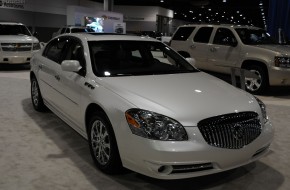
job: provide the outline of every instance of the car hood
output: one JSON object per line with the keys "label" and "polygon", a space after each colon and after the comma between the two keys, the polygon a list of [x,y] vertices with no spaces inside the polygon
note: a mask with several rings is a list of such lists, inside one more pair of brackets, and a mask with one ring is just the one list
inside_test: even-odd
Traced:
{"label": "car hood", "polygon": [[245,111],[251,111],[260,112],[257,109],[257,103],[251,95],[234,87],[223,81],[202,72],[196,73],[179,74],[163,75],[139,76],[102,78],[102,84],[138,108],[148,110],[165,115],[177,120],[185,126],[195,126],[201,120],[210,117],[230,113]]}
{"label": "car hood", "polygon": [[38,39],[33,36],[21,35],[0,35],[0,42],[3,43],[37,43],[39,42]]}
{"label": "car hood", "polygon": [[276,52],[276,53],[280,53],[284,55],[290,55],[290,46],[288,45],[277,45],[271,44],[273,45],[257,45],[257,47],[270,50]]}

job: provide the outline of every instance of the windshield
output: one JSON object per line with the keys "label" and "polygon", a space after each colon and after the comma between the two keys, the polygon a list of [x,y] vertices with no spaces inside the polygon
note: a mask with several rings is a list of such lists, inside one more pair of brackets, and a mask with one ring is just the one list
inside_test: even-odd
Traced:
{"label": "windshield", "polygon": [[125,76],[148,75],[170,74],[181,73],[186,73],[197,72],[199,71],[192,66],[182,57],[161,42],[133,41],[90,41],[89,46],[93,69],[96,76],[104,77]]}
{"label": "windshield", "polygon": [[21,25],[6,25],[0,24],[0,35],[26,35],[31,36],[31,34],[27,28],[25,26]]}
{"label": "windshield", "polygon": [[251,45],[269,44],[277,44],[270,36],[265,30],[261,29],[256,29],[242,28],[238,28],[234,30],[236,30],[240,38],[244,44]]}

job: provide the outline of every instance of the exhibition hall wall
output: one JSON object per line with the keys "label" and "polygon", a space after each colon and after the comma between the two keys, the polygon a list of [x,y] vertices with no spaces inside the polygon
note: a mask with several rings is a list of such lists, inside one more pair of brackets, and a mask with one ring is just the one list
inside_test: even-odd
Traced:
{"label": "exhibition hall wall", "polygon": [[[19,5],[9,4],[10,0],[1,0],[2,4],[0,6],[0,17],[2,21],[7,21],[20,22],[26,24],[33,32],[37,31],[39,40],[45,42],[49,41],[51,38],[53,33],[57,31],[59,28],[72,23],[67,16],[68,7],[72,6],[81,7],[90,11],[90,15],[104,10],[103,4],[87,0],[61,0],[63,1],[55,0],[22,0],[14,1],[20,3]],[[171,19],[171,23],[167,23],[169,28],[168,33],[173,33],[178,26],[187,23],[182,21],[172,20],[174,14],[173,11],[159,7],[129,6],[114,6],[112,12],[123,14],[123,20],[126,24],[126,30],[130,32],[147,31],[155,31],[157,28],[157,16],[167,17]]]}

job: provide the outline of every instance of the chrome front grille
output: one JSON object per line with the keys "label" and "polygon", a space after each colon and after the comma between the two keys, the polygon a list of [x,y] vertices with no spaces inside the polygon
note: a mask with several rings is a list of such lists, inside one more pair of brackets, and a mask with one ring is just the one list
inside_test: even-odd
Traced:
{"label": "chrome front grille", "polygon": [[8,51],[12,52],[23,51],[31,51],[32,49],[32,43],[1,43],[2,52],[3,51]]}
{"label": "chrome front grille", "polygon": [[201,133],[205,140],[209,145],[222,148],[233,149],[239,149],[250,143],[256,139],[261,133],[262,127],[259,118],[258,114],[254,112],[241,112],[239,113],[234,113],[208,118],[203,120],[198,123],[198,127]]}

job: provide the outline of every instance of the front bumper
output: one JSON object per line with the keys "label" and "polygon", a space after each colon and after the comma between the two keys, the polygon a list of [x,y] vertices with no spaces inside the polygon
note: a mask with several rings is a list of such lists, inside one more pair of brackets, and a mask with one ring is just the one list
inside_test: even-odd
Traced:
{"label": "front bumper", "polygon": [[269,150],[269,146],[272,141],[274,132],[272,125],[269,121],[264,127],[260,136],[251,143],[240,149],[227,149],[214,147],[207,144],[203,138],[197,127],[185,127],[189,137],[188,141],[175,142],[165,141],[158,141],[146,139],[138,136],[132,135],[132,139],[128,142],[127,149],[120,150],[121,158],[124,166],[134,171],[154,178],[163,179],[176,179],[187,178],[206,175],[224,171],[242,166],[252,162],[264,156]]}
{"label": "front bumper", "polygon": [[272,86],[290,86],[290,69],[275,67],[271,67],[269,70],[268,75],[269,73],[269,84]]}
{"label": "front bumper", "polygon": [[0,63],[5,64],[20,64],[29,63],[33,53],[32,51],[22,52],[7,52],[4,51],[0,52]]}

